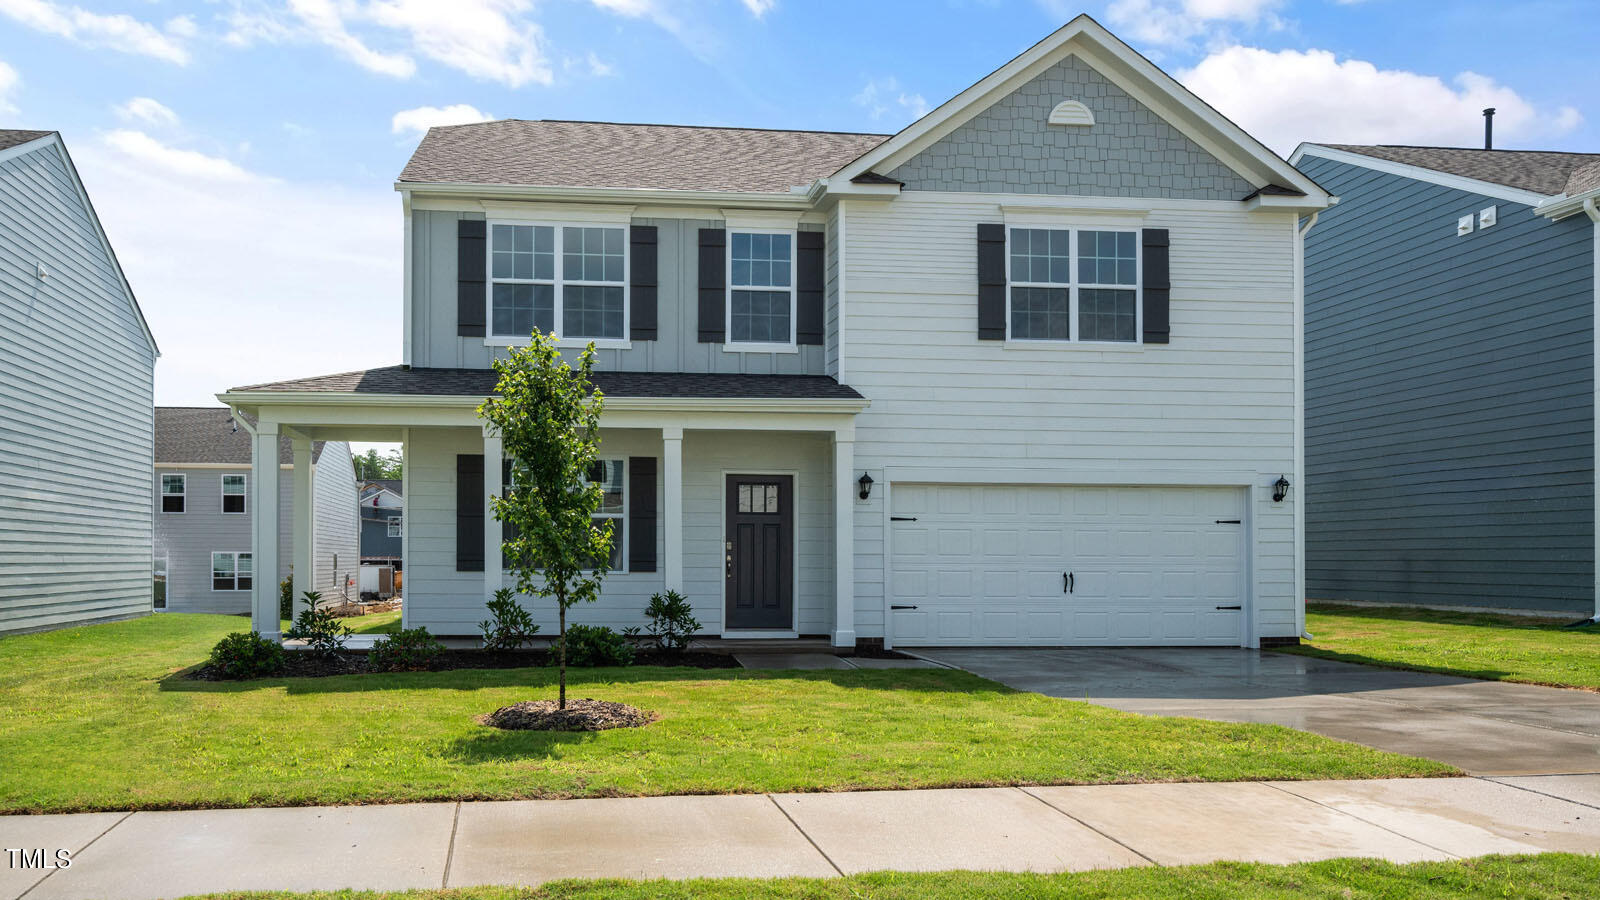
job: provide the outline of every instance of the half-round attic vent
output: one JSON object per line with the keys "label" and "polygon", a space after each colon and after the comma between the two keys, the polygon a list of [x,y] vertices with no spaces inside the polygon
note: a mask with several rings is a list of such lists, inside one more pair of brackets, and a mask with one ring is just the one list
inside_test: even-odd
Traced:
{"label": "half-round attic vent", "polygon": [[1094,116],[1087,106],[1077,100],[1067,100],[1056,105],[1052,110],[1048,118],[1048,124],[1068,126],[1092,126],[1094,122]]}

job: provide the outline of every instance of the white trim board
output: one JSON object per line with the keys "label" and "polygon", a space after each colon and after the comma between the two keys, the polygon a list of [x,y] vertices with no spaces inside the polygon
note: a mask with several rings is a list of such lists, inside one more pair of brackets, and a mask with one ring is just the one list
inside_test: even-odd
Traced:
{"label": "white trim board", "polygon": [[1548,195],[1443,172],[1409,164],[1396,162],[1310,143],[1302,143],[1291,157],[1291,162],[1296,164],[1307,155],[1352,165],[1454,189],[1530,206],[1536,206],[1549,199]]}

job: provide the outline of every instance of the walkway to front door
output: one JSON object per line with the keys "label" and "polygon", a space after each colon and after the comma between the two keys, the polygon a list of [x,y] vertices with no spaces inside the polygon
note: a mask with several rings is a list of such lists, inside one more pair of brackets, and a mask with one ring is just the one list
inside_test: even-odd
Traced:
{"label": "walkway to front door", "polygon": [[731,631],[759,629],[794,629],[794,544],[793,475],[728,475],[726,479],[725,544],[726,587],[726,628]]}

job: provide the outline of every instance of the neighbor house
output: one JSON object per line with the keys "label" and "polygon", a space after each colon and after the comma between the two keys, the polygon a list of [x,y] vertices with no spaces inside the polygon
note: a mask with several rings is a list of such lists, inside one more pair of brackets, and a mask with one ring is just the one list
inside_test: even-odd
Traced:
{"label": "neighbor house", "polygon": [[1600,154],[1423,147],[1306,144],[1294,156],[1299,167],[1340,198],[1309,234],[1305,251],[1306,314],[1307,594],[1313,598],[1398,604],[1515,608],[1565,614],[1596,614],[1595,311],[1600,302],[1597,261],[1600,256]]}
{"label": "neighbor house", "polygon": [[[518,120],[431,129],[397,182],[405,220],[402,361],[393,367],[234,388],[220,399],[260,419],[257,442],[351,439],[404,442],[406,624],[449,634],[475,634],[489,593],[507,583],[488,499],[501,489],[503,446],[474,410],[497,383],[489,364],[536,329],[553,330],[569,353],[593,342],[605,404],[596,472],[617,540],[601,600],[573,610],[573,620],[622,627],[640,624],[648,597],[669,587],[687,595],[708,636],[767,638],[826,636],[835,644],[1275,644],[1301,635],[1299,502],[1300,218],[1329,202],[1323,190],[1086,16],[1078,18],[896,135]],[[258,584],[257,627],[275,628],[275,599]],[[530,610],[551,630],[554,604],[529,599]],[[256,481],[279,477],[257,458]]]}
{"label": "neighbor house", "polygon": [[59,133],[0,129],[0,634],[148,615],[152,605],[152,500],[147,488],[152,456],[153,373],[158,349]]}
{"label": "neighbor house", "polygon": [[[287,528],[302,497],[293,492],[294,478],[275,479],[265,491],[257,490],[265,481],[254,474],[251,422],[236,419],[226,407],[158,407],[156,413],[154,478],[148,490],[156,497],[155,568],[159,585],[156,608],[173,611],[233,614],[251,612],[257,572],[274,573],[259,584],[277,597],[279,582],[291,573],[293,536]],[[302,534],[309,538],[316,575],[311,583],[297,577],[296,594],[315,589],[328,601],[341,596],[355,597],[359,565],[356,483],[348,445],[342,441],[316,442],[301,449],[282,436],[268,452],[266,469],[305,472],[310,525]],[[269,566],[256,565],[269,556],[255,549],[255,528],[268,519],[268,542],[276,548]],[[257,496],[273,497],[271,516],[261,516]]]}
{"label": "neighbor house", "polygon": [[358,503],[360,519],[360,554],[363,565],[371,565],[401,567],[402,562],[402,541],[404,522],[403,479],[378,479],[359,483]]}

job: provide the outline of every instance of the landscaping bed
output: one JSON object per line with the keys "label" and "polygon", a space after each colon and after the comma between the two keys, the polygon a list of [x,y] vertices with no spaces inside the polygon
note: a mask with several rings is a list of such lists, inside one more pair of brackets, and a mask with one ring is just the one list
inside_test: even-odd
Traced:
{"label": "landscaping bed", "polygon": [[[528,649],[508,651],[495,651],[475,649],[447,649],[440,652],[426,671],[434,672],[479,669],[487,670],[550,667],[555,665],[555,653],[545,649]],[[366,651],[346,650],[332,657],[294,649],[286,653],[283,673],[272,677],[316,678],[338,676],[378,674],[368,671]],[[633,665],[665,667],[677,666],[706,669],[740,668],[738,661],[729,653],[690,651],[671,653],[658,650],[638,649]],[[185,672],[185,678],[202,681],[228,681],[211,664],[203,664]]]}

